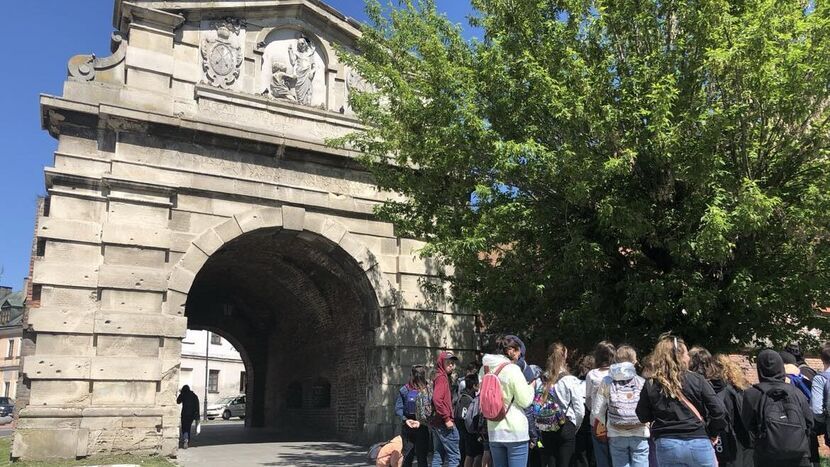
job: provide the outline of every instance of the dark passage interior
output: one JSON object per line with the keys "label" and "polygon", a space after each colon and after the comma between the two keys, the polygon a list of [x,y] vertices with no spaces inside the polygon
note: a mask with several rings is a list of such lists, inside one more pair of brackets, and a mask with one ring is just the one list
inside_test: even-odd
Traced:
{"label": "dark passage interior", "polygon": [[188,297],[186,312],[189,328],[213,330],[227,337],[245,357],[247,370],[247,427],[271,427],[287,435],[314,439],[335,439],[354,442],[361,442],[365,416],[368,355],[367,351],[372,335],[369,317],[378,304],[364,273],[347,253],[324,237],[306,232],[301,233],[279,229],[260,229],[243,235],[226,244],[211,256],[197,275]]}

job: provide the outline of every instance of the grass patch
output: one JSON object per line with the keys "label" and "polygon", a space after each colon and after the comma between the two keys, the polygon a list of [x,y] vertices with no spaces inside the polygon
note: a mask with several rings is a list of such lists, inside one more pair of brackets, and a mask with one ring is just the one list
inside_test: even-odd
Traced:
{"label": "grass patch", "polygon": [[43,461],[35,462],[34,461],[26,462],[22,461],[13,463],[9,461],[9,457],[11,448],[11,437],[0,438],[0,466],[31,467],[51,467],[74,466],[107,465],[105,464],[133,464],[150,467],[172,467],[176,465],[166,459],[158,457],[143,457],[131,455],[122,455],[98,457],[92,457],[80,460]]}

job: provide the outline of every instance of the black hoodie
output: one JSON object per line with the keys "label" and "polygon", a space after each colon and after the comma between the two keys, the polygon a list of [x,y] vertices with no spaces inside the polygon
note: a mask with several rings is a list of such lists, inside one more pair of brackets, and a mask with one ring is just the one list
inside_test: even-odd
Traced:
{"label": "black hoodie", "polygon": [[182,404],[181,414],[181,418],[185,419],[190,418],[194,420],[200,418],[200,405],[198,397],[195,393],[191,391],[188,385],[184,385],[181,391],[177,398],[177,404]]}
{"label": "black hoodie", "polygon": [[[744,425],[755,438],[759,435],[759,425],[761,394],[759,387],[765,391],[780,390],[786,392],[788,397],[798,401],[806,422],[806,429],[805,436],[811,432],[814,423],[811,409],[808,401],[802,392],[794,386],[785,382],[784,362],[777,352],[770,350],[764,350],[759,353],[757,360],[757,368],[759,379],[759,384],[745,390],[743,394],[743,409],[741,415]],[[764,465],[764,459],[756,456],[756,465]],[[782,466],[777,461],[769,465]],[[805,458],[809,458],[809,452],[805,452]],[[756,449],[756,453],[761,452]]]}
{"label": "black hoodie", "polygon": [[635,412],[642,423],[651,423],[651,436],[656,439],[661,438],[707,438],[723,431],[726,427],[725,410],[723,403],[716,395],[710,383],[702,376],[687,370],[683,375],[682,382],[682,393],[691,402],[706,421],[705,426],[683,401],[667,396],[660,385],[653,378],[645,381]]}

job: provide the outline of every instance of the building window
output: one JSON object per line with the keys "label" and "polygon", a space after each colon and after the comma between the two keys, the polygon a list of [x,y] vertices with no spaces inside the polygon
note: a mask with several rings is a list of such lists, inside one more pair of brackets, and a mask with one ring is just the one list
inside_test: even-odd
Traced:
{"label": "building window", "polygon": [[214,345],[221,345],[221,336],[217,335],[218,334],[211,333],[210,336],[210,343]]}
{"label": "building window", "polygon": [[4,385],[4,395],[5,397],[9,397],[11,396],[10,391],[10,382],[5,382]]}
{"label": "building window", "polygon": [[8,340],[8,345],[7,358],[13,358],[14,356],[14,342],[13,338]]}
{"label": "building window", "polygon": [[217,393],[219,392],[218,388],[219,384],[219,370],[209,370],[208,389],[209,393]]}
{"label": "building window", "polygon": [[193,373],[192,368],[188,368],[182,367],[180,375],[180,385],[187,385],[191,386],[191,390],[193,390],[193,384],[192,377]]}
{"label": "building window", "polygon": [[239,392],[243,394],[246,392],[246,373],[247,372],[244,371],[240,372],[240,377]]}

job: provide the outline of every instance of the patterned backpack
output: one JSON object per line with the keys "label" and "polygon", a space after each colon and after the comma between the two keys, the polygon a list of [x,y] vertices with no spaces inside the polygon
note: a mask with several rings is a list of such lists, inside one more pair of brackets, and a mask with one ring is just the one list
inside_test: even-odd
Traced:
{"label": "patterned backpack", "polygon": [[617,427],[630,427],[642,425],[636,413],[636,409],[644,383],[644,379],[639,376],[635,376],[629,380],[623,381],[618,381],[612,380],[609,385],[609,396],[607,418],[608,424]]}
{"label": "patterned backpack", "polygon": [[553,432],[557,431],[566,423],[567,419],[565,411],[560,405],[553,385],[549,390],[545,391],[545,384],[539,384],[536,390],[532,406],[532,410],[535,417],[536,426],[540,431]]}
{"label": "patterned backpack", "polygon": [[424,390],[420,390],[415,398],[415,419],[421,423],[429,423],[433,416],[434,412],[432,401],[433,394],[431,385]]}

